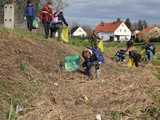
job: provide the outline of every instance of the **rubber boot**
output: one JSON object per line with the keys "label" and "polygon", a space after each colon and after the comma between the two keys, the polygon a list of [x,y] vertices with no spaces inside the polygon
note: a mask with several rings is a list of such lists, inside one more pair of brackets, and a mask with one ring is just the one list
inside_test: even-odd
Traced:
{"label": "rubber boot", "polygon": [[100,69],[96,69],[96,79],[99,79],[100,77],[101,70]]}

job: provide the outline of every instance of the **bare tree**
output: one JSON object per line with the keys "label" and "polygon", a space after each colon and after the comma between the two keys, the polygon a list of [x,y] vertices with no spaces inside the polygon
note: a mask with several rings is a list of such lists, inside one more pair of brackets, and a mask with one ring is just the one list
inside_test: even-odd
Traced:
{"label": "bare tree", "polygon": [[65,0],[52,0],[53,5],[57,11],[62,10],[67,6],[68,6],[68,5]]}
{"label": "bare tree", "polygon": [[85,25],[81,27],[87,32],[88,37],[92,36],[93,32],[94,31],[92,27],[88,25]]}

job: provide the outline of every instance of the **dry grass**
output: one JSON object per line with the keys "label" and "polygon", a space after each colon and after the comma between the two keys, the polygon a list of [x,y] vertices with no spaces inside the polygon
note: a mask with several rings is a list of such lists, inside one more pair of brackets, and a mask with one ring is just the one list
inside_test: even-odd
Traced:
{"label": "dry grass", "polygon": [[[24,111],[18,114],[18,120],[36,120],[34,119],[43,120],[94,120],[97,113],[102,114],[102,119],[113,120],[117,120],[121,119],[124,120],[128,119],[139,120],[156,119],[159,114],[159,99],[160,101],[159,92],[160,82],[153,74],[155,70],[152,65],[150,66],[129,69],[123,64],[118,65],[106,56],[106,64],[102,66],[102,75],[100,80],[87,81],[85,76],[79,73],[69,73],[59,69],[59,62],[63,60],[64,56],[72,54],[79,54],[79,48],[72,48],[68,45],[49,40],[50,41],[41,41],[39,37],[30,33],[23,33],[23,35],[17,35],[17,33],[9,31],[0,31],[0,54],[1,58],[0,65],[0,115],[0,119],[5,120],[10,107],[10,98],[14,99],[14,107],[18,104],[22,105],[24,107]],[[36,36],[35,40],[33,36]]]}

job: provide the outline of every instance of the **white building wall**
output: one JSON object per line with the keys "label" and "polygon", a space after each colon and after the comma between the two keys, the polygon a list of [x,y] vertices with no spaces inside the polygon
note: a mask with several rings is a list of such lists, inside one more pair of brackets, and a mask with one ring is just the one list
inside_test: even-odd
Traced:
{"label": "white building wall", "polygon": [[123,23],[117,28],[117,29],[114,33],[115,36],[121,36],[119,37],[120,39],[118,40],[123,41],[129,41],[131,38],[131,34],[132,34],[128,27]]}
{"label": "white building wall", "polygon": [[87,37],[87,33],[80,27],[72,34],[72,36],[77,37]]}
{"label": "white building wall", "polygon": [[109,41],[111,36],[115,35],[112,33],[99,32],[98,35],[98,37],[105,41]]}

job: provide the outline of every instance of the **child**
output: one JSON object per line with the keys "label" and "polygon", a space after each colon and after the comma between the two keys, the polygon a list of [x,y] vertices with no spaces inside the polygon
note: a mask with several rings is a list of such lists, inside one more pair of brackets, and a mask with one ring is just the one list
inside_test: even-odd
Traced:
{"label": "child", "polygon": [[117,51],[115,55],[116,61],[117,62],[123,62],[125,60],[125,56],[126,50],[120,49],[122,50]]}
{"label": "child", "polygon": [[134,64],[137,68],[138,67],[140,62],[141,62],[141,55],[134,50],[130,50],[132,51],[129,51],[129,56],[130,60],[133,62],[133,66]]}
{"label": "child", "polygon": [[146,53],[147,61],[150,62],[152,61],[153,57],[155,54],[155,49],[156,49],[154,44],[150,43],[146,43],[145,48]]}
{"label": "child", "polygon": [[89,78],[92,79],[93,79],[93,75],[91,71],[92,67],[95,67],[96,75],[97,78],[99,78],[100,70],[100,66],[103,62],[104,64],[104,59],[102,55],[98,49],[96,48],[88,48],[84,49],[82,53],[82,57],[84,58],[84,61],[82,65],[84,68],[85,74],[88,75]]}

